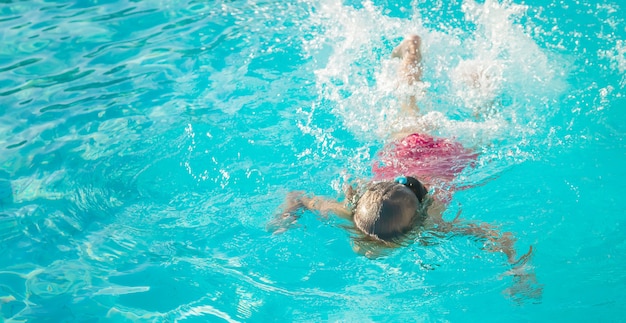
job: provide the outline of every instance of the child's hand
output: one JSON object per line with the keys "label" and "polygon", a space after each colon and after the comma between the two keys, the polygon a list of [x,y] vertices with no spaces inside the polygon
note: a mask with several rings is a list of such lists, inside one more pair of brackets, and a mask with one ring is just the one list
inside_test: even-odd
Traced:
{"label": "child's hand", "polygon": [[269,221],[266,229],[274,234],[278,234],[282,233],[286,231],[290,228],[297,225],[297,220],[299,217],[299,212],[304,206],[302,200],[303,195],[304,197],[304,192],[300,191],[295,191],[289,193],[286,198],[285,202],[281,208],[282,211],[275,215],[273,219]]}
{"label": "child's hand", "polygon": [[538,282],[535,273],[530,269],[522,269],[518,268],[513,270],[516,273],[510,273],[513,277],[513,282],[512,286],[506,289],[504,293],[513,300],[518,303],[521,304],[529,302],[533,303],[537,303],[541,301],[543,289],[543,285]]}
{"label": "child's hand", "polygon": [[541,300],[543,289],[543,285],[538,282],[532,267],[529,263],[533,250],[531,245],[528,252],[522,256],[516,261],[513,264],[513,268],[504,275],[513,277],[513,285],[505,290],[505,294],[518,303],[533,302],[538,302]]}
{"label": "child's hand", "polygon": [[292,227],[297,226],[297,220],[299,217],[298,215],[290,213],[282,213],[277,215],[267,224],[267,230],[274,234],[278,234],[282,233],[286,231]]}

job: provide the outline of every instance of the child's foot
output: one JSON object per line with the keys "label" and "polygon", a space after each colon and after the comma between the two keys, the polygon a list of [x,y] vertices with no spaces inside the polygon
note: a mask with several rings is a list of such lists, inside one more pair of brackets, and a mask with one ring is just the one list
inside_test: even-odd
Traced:
{"label": "child's foot", "polygon": [[397,57],[402,59],[402,63],[399,70],[400,78],[409,85],[415,84],[417,82],[421,81],[422,71],[421,65],[420,65],[422,57],[420,48],[421,46],[421,38],[417,35],[409,35],[393,50],[392,57]]}
{"label": "child's foot", "polygon": [[422,72],[421,61],[422,57],[420,48],[421,46],[421,38],[417,35],[409,35],[393,50],[392,57],[397,57],[402,59],[402,61],[398,71],[399,75],[400,88],[404,88],[408,92],[406,97],[401,104],[401,111],[411,113],[419,113],[419,109],[417,105],[416,92],[416,88],[413,86],[422,81],[421,80]]}

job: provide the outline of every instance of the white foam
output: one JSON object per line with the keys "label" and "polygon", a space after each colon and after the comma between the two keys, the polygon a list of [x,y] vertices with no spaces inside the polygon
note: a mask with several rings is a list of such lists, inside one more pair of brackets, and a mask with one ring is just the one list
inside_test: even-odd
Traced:
{"label": "white foam", "polygon": [[610,67],[621,75],[620,84],[620,88],[624,89],[626,86],[626,40],[618,39],[615,43],[614,47],[608,50],[600,50],[598,54],[600,58],[605,58],[609,59],[611,63]]}

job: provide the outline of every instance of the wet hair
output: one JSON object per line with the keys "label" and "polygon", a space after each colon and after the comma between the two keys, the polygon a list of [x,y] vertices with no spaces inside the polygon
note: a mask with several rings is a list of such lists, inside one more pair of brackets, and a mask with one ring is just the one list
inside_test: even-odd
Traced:
{"label": "wet hair", "polygon": [[427,192],[423,185],[417,179],[410,177],[401,177],[392,182],[377,182],[368,186],[367,189],[356,202],[353,210],[353,218],[355,226],[364,234],[375,239],[391,242],[397,240],[416,226],[418,221],[424,220],[419,212],[422,211],[421,204]]}

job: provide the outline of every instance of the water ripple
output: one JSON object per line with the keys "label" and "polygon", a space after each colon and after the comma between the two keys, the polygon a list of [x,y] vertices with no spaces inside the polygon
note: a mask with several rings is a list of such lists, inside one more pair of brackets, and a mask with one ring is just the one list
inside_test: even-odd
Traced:
{"label": "water ripple", "polygon": [[[354,255],[349,244],[350,238],[334,221],[319,221],[311,214],[302,217],[300,229],[272,237],[262,229],[289,189],[310,189],[318,193],[337,194],[341,171],[367,174],[376,145],[370,137],[392,125],[385,111],[392,85],[374,87],[373,82],[388,76],[392,64],[384,60],[394,41],[409,29],[422,32],[427,43],[425,64],[435,76],[432,88],[450,94],[431,101],[431,121],[448,130],[448,135],[470,140],[505,135],[510,142],[496,142],[485,148],[490,158],[508,167],[540,154],[545,117],[560,113],[577,122],[582,118],[560,112],[553,99],[563,90],[560,83],[568,66],[553,65],[560,55],[549,55],[534,40],[544,37],[557,46],[585,47],[598,33],[565,39],[561,29],[529,32],[520,26],[516,5],[496,1],[452,3],[452,10],[430,11],[401,4],[387,10],[368,2],[352,5],[330,1],[102,1],[92,0],[58,4],[34,0],[1,3],[0,90],[0,252],[0,320],[88,321],[107,319],[170,321],[184,318],[263,321],[273,318],[316,321],[352,318],[384,321],[390,313],[410,316],[419,307],[421,318],[434,321],[455,312],[465,315],[465,298],[481,299],[476,304],[502,304],[500,292],[509,282],[500,280],[503,259],[496,254],[484,255],[478,243],[461,237],[431,237],[437,243],[427,246],[411,245],[374,262]],[[446,107],[483,102],[450,81],[468,70],[450,71],[450,64],[467,65],[491,62],[498,66],[489,77],[497,78],[508,94],[501,98],[506,118],[479,124],[440,120],[445,113],[461,118],[468,112],[446,111]],[[624,89],[597,82],[595,73],[590,88],[570,95],[573,102],[581,92],[581,116],[611,119],[619,135],[619,115],[609,118],[601,114]],[[500,196],[515,196],[528,189],[511,186],[511,192],[486,185],[484,194],[465,195],[475,209],[473,213],[516,221],[511,209],[496,213]],[[616,28],[606,28],[604,58],[607,63],[600,71],[622,70],[623,43]],[[532,199],[506,203],[509,207],[536,202],[549,209],[554,202]],[[480,165],[487,175],[505,173],[502,167]],[[505,125],[518,122],[511,136]],[[503,316],[511,312],[511,304],[503,304]],[[524,223],[532,222],[532,215],[524,215]],[[584,110],[587,105],[597,108],[595,112]],[[535,223],[551,225],[547,218]],[[598,28],[609,25],[597,19]],[[474,177],[467,184],[481,183]]]}
{"label": "water ripple", "polygon": [[1,68],[0,69],[0,73],[12,70],[20,67],[25,66],[36,63],[42,60],[42,58],[29,58],[14,64],[13,65]]}

